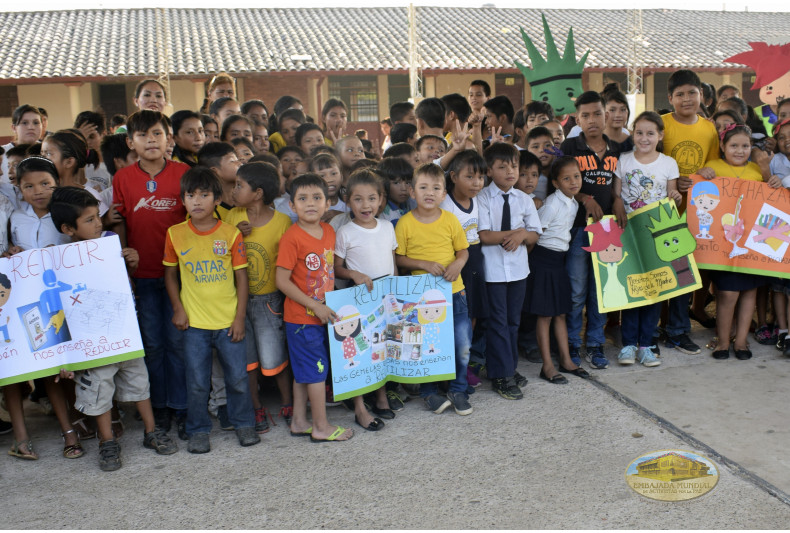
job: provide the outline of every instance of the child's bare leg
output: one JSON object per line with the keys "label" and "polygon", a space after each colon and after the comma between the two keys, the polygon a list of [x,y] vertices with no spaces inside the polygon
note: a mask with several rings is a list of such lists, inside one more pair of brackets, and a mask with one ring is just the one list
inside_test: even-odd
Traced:
{"label": "child's bare leg", "polygon": [[[766,286],[755,289],[756,293],[755,297],[758,327],[762,326],[767,324],[768,292],[768,287]],[[743,298],[742,294],[741,301]]]}
{"label": "child's bare leg", "polygon": [[[61,432],[64,436],[66,446],[79,443],[79,438],[76,431],[71,431],[73,428],[69,417],[69,413],[63,388],[60,383],[55,383],[54,376],[45,378],[45,386],[52,406],[61,428]],[[68,384],[73,389],[74,383],[68,379]]]}
{"label": "child's bare leg", "polygon": [[715,351],[728,350],[730,345],[730,338],[734,311],[740,293],[736,291],[717,290],[717,315],[716,319],[717,323],[717,332],[718,342]]}
{"label": "child's bare leg", "polygon": [[773,294],[773,307],[778,329],[781,330],[788,330],[787,321],[787,313],[788,301],[786,295],[782,292],[776,290]]}
{"label": "child's bare leg", "polygon": [[740,292],[740,297],[738,303],[738,311],[736,325],[736,336],[733,347],[737,350],[743,350],[748,349],[748,340],[749,330],[754,312],[755,305],[757,298],[758,289],[751,290]]}
{"label": "child's bare leg", "polygon": [[363,396],[360,395],[353,398],[355,415],[358,423],[364,427],[366,427],[373,422],[374,418],[368,411],[364,404]]}
{"label": "child's bare leg", "polygon": [[[326,413],[326,402],[325,382],[307,384],[305,388],[311,404],[311,411],[313,423],[313,437],[317,439],[326,439],[336,431],[337,427],[329,424]],[[336,440],[346,440],[354,435],[352,429],[346,429],[345,433]],[[296,407],[293,414],[296,415]]]}
{"label": "child's bare leg", "polygon": [[262,408],[258,388],[258,379],[259,369],[255,367],[255,369],[248,371],[249,383],[249,387],[252,399],[252,403],[255,410]]}
{"label": "child's bare leg", "polygon": [[536,337],[542,360],[542,372],[550,379],[556,375],[557,371],[554,367],[551,357],[550,350],[550,326],[552,317],[542,316],[538,316],[536,324]]}
{"label": "child's bare leg", "polygon": [[377,389],[375,393],[376,397],[376,407],[380,409],[389,409],[389,403],[386,394],[386,386],[383,386]]}
{"label": "child's bare leg", "polygon": [[[111,410],[95,417],[100,442],[110,441],[114,439],[114,435],[112,431],[112,419]],[[153,414],[151,412],[151,418],[153,418]],[[149,403],[149,413],[150,409],[150,400]],[[138,410],[139,408],[139,402],[138,404]],[[146,431],[150,431],[147,428]]]}
{"label": "child's bare leg", "polygon": [[293,401],[292,394],[292,379],[290,370],[287,368],[275,376],[275,381],[279,391],[281,399],[281,405],[291,405]]}
{"label": "child's bare leg", "polygon": [[[307,384],[298,383],[294,381],[293,390],[293,415],[290,430],[295,433],[305,432],[311,427],[307,417],[306,408],[307,410],[308,391]],[[325,403],[325,397],[321,403]],[[314,404],[311,409],[315,410]]]}
{"label": "child's bare leg", "polygon": [[553,321],[554,327],[554,334],[557,341],[559,353],[559,360],[562,368],[566,370],[574,370],[578,368],[571,359],[569,353],[567,338],[567,327],[565,314],[555,316]]}
{"label": "child's bare leg", "polygon": [[150,398],[136,402],[136,407],[144,424],[144,430],[147,434],[155,430],[155,420],[151,403]]}
{"label": "child's bare leg", "polygon": [[[10,415],[13,428],[14,440],[18,442],[25,442],[30,439],[27,431],[24,416],[22,401],[22,387],[21,383],[14,383],[3,387],[3,391],[6,405],[6,409]],[[22,450],[29,451],[25,445]]]}

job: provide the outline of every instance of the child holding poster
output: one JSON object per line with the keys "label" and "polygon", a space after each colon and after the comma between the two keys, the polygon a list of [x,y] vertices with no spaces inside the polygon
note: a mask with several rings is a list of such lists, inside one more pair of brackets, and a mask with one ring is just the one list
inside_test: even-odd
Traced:
{"label": "child holding poster", "polygon": [[[621,155],[616,171],[622,182],[621,194],[626,212],[630,213],[642,207],[647,206],[668,197],[680,204],[682,197],[677,190],[678,166],[675,160],[659,151],[659,145],[664,135],[664,122],[657,113],[646,110],[635,119],[633,130],[634,150]],[[630,365],[637,361],[647,367],[658,366],[661,362],[656,358],[659,348],[654,341],[655,331],[660,316],[661,302],[630,309],[623,309],[621,322],[623,347],[618,356],[618,362],[622,365]]]}
{"label": "child holding poster", "polygon": [[[747,340],[755,307],[757,288],[766,284],[767,279],[762,276],[737,272],[711,271],[711,277],[717,289],[717,318],[716,322],[717,340],[712,356],[716,359],[729,359],[730,339],[733,317],[737,303],[736,334],[733,347],[736,358],[740,360],[749,360],[752,356]],[[720,135],[720,159],[709,162],[706,167],[699,169],[698,174],[708,180],[718,176],[730,177],[747,180],[763,181],[763,176],[758,165],[749,160],[751,152],[751,130],[745,125],[729,124]],[[725,233],[724,237],[737,249],[737,242],[743,234],[743,222],[737,212],[733,214],[726,214],[721,218]]]}
{"label": "child holding poster", "polygon": [[[389,222],[377,219],[376,214],[380,208],[384,198],[384,186],[381,177],[370,169],[362,169],[352,173],[347,184],[346,205],[350,206],[353,216],[352,221],[338,229],[335,248],[335,273],[338,278],[352,280],[355,285],[366,285],[368,290],[372,290],[372,280],[389,275],[397,275],[394,252],[397,247],[394,228]],[[368,431],[377,431],[385,426],[381,418],[393,419],[396,414],[389,407],[385,385],[376,390],[376,402],[372,408],[375,418],[365,408],[362,396],[357,396],[353,398],[356,423]],[[347,335],[346,341],[353,342],[353,337]]]}
{"label": "child holding poster", "polygon": [[[770,170],[772,175],[768,183],[772,186],[777,186],[777,181],[782,187],[790,188],[790,134],[790,118],[782,119],[783,107],[785,113],[790,112],[790,98],[781,101],[777,110],[781,120],[774,126],[774,134],[777,152],[770,162]],[[773,293],[773,306],[778,326],[778,335],[776,347],[786,356],[790,356],[790,340],[787,336],[788,332],[788,323],[787,319],[790,315],[790,279],[775,279],[772,285]]]}

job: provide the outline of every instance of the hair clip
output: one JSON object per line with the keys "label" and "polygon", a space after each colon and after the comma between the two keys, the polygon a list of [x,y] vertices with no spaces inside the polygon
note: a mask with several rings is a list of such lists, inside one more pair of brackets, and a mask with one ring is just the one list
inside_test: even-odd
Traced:
{"label": "hair clip", "polygon": [[726,134],[734,129],[738,126],[738,124],[732,123],[727,125],[726,125],[723,130],[719,135],[720,139],[722,143]]}

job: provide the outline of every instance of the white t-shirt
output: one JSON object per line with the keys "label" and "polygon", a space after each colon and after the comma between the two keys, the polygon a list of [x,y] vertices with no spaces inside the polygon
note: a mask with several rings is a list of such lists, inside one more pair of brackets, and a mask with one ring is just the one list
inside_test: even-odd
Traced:
{"label": "white t-shirt", "polygon": [[89,185],[98,192],[102,192],[108,189],[111,185],[112,181],[112,177],[106,167],[105,163],[102,161],[96,169],[93,165],[86,165],[85,170],[85,176],[87,180],[87,184]]}
{"label": "white t-shirt", "polygon": [[275,199],[273,203],[276,211],[278,211],[288,215],[292,222],[292,223],[296,223],[299,217],[291,210],[290,205],[290,195],[286,192],[281,196]]}
{"label": "white t-shirt", "polygon": [[462,207],[452,198],[451,194],[447,194],[440,205],[440,208],[450,212],[457,217],[465,233],[467,240],[470,245],[479,244],[480,240],[478,234],[478,206],[473,197],[471,200],[470,208],[467,210]]}
{"label": "white t-shirt", "polygon": [[622,181],[621,197],[624,203],[626,212],[628,213],[657,201],[667,198],[667,182],[676,179],[679,175],[678,165],[674,159],[666,155],[659,153],[659,157],[651,163],[643,164],[637,161],[633,152],[628,152],[620,156],[615,173]]}
{"label": "white t-shirt", "polygon": [[397,243],[394,229],[391,223],[376,219],[377,224],[375,228],[371,229],[364,228],[353,222],[343,225],[336,234],[335,256],[345,259],[347,269],[359,271],[373,279],[395,274],[395,268],[393,252],[397,247]]}

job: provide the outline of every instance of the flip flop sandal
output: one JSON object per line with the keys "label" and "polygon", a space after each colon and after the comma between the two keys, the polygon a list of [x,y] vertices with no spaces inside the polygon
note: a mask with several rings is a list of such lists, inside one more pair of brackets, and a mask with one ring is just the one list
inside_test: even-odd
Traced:
{"label": "flip flop sandal", "polygon": [[350,431],[345,428],[338,426],[336,430],[328,437],[325,439],[318,439],[310,435],[311,442],[317,443],[330,442],[344,442],[351,439],[353,437],[353,433],[351,433],[351,436],[346,439],[338,440],[338,437],[346,433],[346,431]]}
{"label": "flip flop sandal", "polygon": [[377,417],[372,420],[367,426],[363,426],[359,421],[358,417],[355,415],[355,422],[361,427],[368,431],[379,431],[385,427],[385,423],[381,419]]}
{"label": "flip flop sandal", "polygon": [[[38,460],[38,457],[33,448],[32,440],[28,439],[27,441],[23,441],[19,442],[15,441],[14,442],[11,448],[8,452],[8,455],[22,459],[29,460]],[[23,445],[28,450],[22,450]]]}
{"label": "flip flop sandal", "polygon": [[88,440],[94,438],[96,438],[97,434],[95,429],[91,430],[86,426],[86,417],[82,417],[70,423],[76,429],[78,436],[80,440]]}
{"label": "flip flop sandal", "polygon": [[301,432],[296,432],[290,431],[291,436],[294,437],[308,437],[312,435],[312,430],[313,432],[312,426],[305,431]]}
{"label": "flip flop sandal", "polygon": [[[80,443],[78,437],[78,442],[74,444],[70,445],[65,445],[63,451],[63,456],[68,459],[74,459],[82,457],[85,453],[83,448]],[[62,434],[63,439],[65,444],[66,435],[77,432],[73,429],[72,429]]]}

